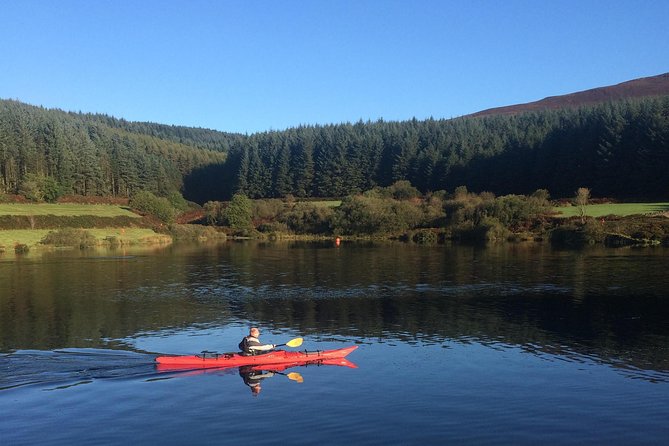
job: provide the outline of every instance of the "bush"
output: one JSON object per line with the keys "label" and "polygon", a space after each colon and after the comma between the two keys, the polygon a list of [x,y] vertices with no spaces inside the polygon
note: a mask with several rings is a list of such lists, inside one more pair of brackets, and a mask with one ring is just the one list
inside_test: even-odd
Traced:
{"label": "bush", "polygon": [[606,240],[607,235],[601,225],[594,220],[588,220],[585,225],[571,225],[573,224],[564,225],[554,229],[550,234],[550,243],[557,246],[572,247],[581,247],[589,244],[602,243]]}
{"label": "bush", "polygon": [[358,196],[348,196],[336,210],[335,219],[336,224],[335,231],[343,234],[360,235],[381,235],[398,234],[417,226],[421,219],[421,211],[418,205],[409,202],[358,195]]}
{"label": "bush", "polygon": [[335,212],[333,208],[320,206],[305,202],[301,202],[296,204],[293,208],[284,212],[279,218],[280,222],[284,223],[288,229],[296,233],[303,234],[326,234],[331,233],[333,226]]}
{"label": "bush", "polygon": [[286,233],[290,232],[287,224],[280,222],[268,222],[262,223],[257,227],[258,231],[265,234],[278,233]]}
{"label": "bush", "polygon": [[156,197],[153,193],[146,191],[141,191],[134,195],[129,202],[129,206],[142,213],[153,215],[163,222],[170,223],[174,221],[177,212],[168,199],[163,197]]}
{"label": "bush", "polygon": [[498,241],[507,240],[510,234],[509,232],[497,219],[488,217],[477,224],[469,222],[463,224],[454,229],[453,233],[453,237],[460,240],[476,242]]}
{"label": "bush", "polygon": [[252,204],[252,220],[259,223],[273,220],[277,220],[287,205],[282,200],[274,199],[265,199],[263,200],[254,200]]}
{"label": "bush", "polygon": [[446,225],[446,214],[444,208],[444,200],[442,194],[432,194],[427,196],[421,205],[421,210],[422,214],[421,219],[420,226],[428,228],[431,227],[440,227]]}
{"label": "bush", "polygon": [[104,241],[112,248],[115,248],[121,245],[121,242],[118,237],[114,236],[107,236],[109,237],[105,237]]}
{"label": "bush", "polygon": [[215,201],[209,201],[204,204],[203,208],[205,213],[205,220],[208,225],[223,225],[223,206],[221,202]]}
{"label": "bush", "polygon": [[400,200],[408,200],[420,197],[421,193],[416,188],[412,186],[410,182],[405,180],[401,180],[403,181],[398,181],[386,188],[390,194],[393,199]]}
{"label": "bush", "polygon": [[477,206],[476,214],[479,220],[481,220],[487,217],[492,217],[498,220],[504,225],[508,227],[512,227],[517,226],[528,220],[535,218],[549,210],[547,200],[529,199],[528,197],[516,195],[507,195],[491,200],[487,200]]}
{"label": "bush", "polygon": [[44,200],[44,196],[37,183],[34,179],[27,178],[21,182],[18,191],[19,195],[23,196],[27,199],[34,202],[40,202]]}
{"label": "bush", "polygon": [[183,212],[187,211],[189,208],[189,204],[187,200],[178,192],[173,192],[168,195],[167,199],[172,206],[176,211]]}
{"label": "bush", "polygon": [[15,253],[20,254],[28,253],[29,251],[29,247],[27,244],[23,244],[17,243],[14,248],[15,252]]}
{"label": "bush", "polygon": [[223,216],[224,224],[235,230],[240,230],[244,231],[252,228],[252,202],[245,194],[235,194],[229,204],[223,211]]}
{"label": "bush", "polygon": [[18,192],[30,201],[39,202],[45,201],[50,202],[56,202],[64,193],[64,187],[53,178],[50,177],[32,174],[27,174],[24,179],[20,184]]}
{"label": "bush", "polygon": [[434,231],[426,230],[419,230],[412,235],[411,240],[416,243],[421,244],[436,244],[438,240],[438,236]]}
{"label": "bush", "polygon": [[98,243],[95,237],[87,231],[81,229],[71,228],[64,228],[56,231],[50,231],[40,242],[41,244],[48,245],[52,245],[58,247],[78,247],[82,249],[94,246]]}

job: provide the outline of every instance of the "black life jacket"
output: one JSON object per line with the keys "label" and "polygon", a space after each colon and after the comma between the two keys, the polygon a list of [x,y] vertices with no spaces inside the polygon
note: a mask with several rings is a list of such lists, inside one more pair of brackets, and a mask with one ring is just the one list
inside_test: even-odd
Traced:
{"label": "black life jacket", "polygon": [[247,337],[244,337],[238,345],[239,350],[241,351],[243,355],[253,355],[254,351],[250,349],[249,341],[248,341]]}

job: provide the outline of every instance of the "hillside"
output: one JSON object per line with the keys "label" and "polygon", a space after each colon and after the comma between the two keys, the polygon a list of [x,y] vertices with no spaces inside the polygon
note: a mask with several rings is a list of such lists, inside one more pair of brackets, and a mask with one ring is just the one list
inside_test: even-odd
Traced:
{"label": "hillside", "polygon": [[601,87],[564,95],[547,97],[541,100],[533,102],[487,109],[467,116],[474,117],[494,115],[515,114],[532,111],[555,110],[627,99],[669,95],[669,73],[637,79],[611,86]]}
{"label": "hillside", "polygon": [[65,112],[61,110],[38,107],[11,100],[0,100],[0,194],[5,193],[26,195],[26,191],[34,191],[39,188],[42,195],[66,194],[70,195],[127,197],[140,190],[147,190],[164,195],[181,189],[184,177],[196,169],[213,164],[221,163],[225,160],[228,143],[227,134],[199,129],[191,129],[146,123],[132,123],[107,116]]}
{"label": "hillside", "polygon": [[231,145],[239,142],[244,139],[244,135],[236,133],[228,133],[210,129],[161,124],[149,122],[139,122],[129,121],[99,114],[83,114],[70,112],[69,115],[76,119],[83,119],[92,123],[100,123],[110,128],[120,129],[129,133],[145,135],[164,140],[208,150],[216,151],[225,153],[229,150]]}
{"label": "hillside", "polygon": [[669,158],[669,73],[515,106],[492,109],[456,119],[434,119],[397,122],[380,121],[308,126],[244,135],[202,129],[127,121],[99,114],[68,113],[0,99],[0,194],[18,194],[31,199],[52,201],[58,195],[125,198],[144,190],[163,197],[179,192],[187,199],[199,203],[229,199],[238,191],[252,198],[310,197],[342,197],[406,180],[421,191],[453,191],[461,185],[474,192],[488,191],[497,194],[526,194],[545,188],[554,197],[570,197],[578,187],[588,187],[596,197],[666,199],[668,192],[666,180]]}

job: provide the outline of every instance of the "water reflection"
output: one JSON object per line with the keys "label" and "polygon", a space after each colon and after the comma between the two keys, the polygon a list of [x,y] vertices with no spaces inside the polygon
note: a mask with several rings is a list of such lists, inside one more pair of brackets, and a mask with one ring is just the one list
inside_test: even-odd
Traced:
{"label": "water reflection", "polygon": [[253,396],[257,396],[261,393],[262,388],[261,384],[262,380],[269,378],[274,377],[276,373],[271,371],[254,370],[250,367],[239,367],[239,375],[241,376],[244,383],[246,385],[250,388]]}
{"label": "water reflection", "polygon": [[305,381],[298,369],[328,366],[350,368],[357,368],[356,364],[344,358],[333,360],[312,360],[299,363],[259,365],[236,367],[221,367],[203,368],[158,364],[154,363],[155,356],[128,351],[97,349],[67,349],[52,351],[18,351],[0,356],[0,392],[27,386],[38,386],[48,391],[63,390],[92,383],[99,380],[119,379],[128,380],[142,379],[147,382],[158,381],[177,377],[182,378],[210,374],[223,376],[237,374],[242,378],[242,382],[250,388],[252,395],[257,396],[262,388],[262,382],[267,378],[280,377],[300,384]]}
{"label": "water reflection", "polygon": [[50,350],[65,347],[128,347],[128,339],[175,331],[254,324],[270,330],[310,335],[316,342],[331,339],[356,339],[362,342],[443,344],[448,341],[517,346],[532,354],[575,360],[593,358],[636,375],[635,371],[654,371],[665,375],[669,369],[669,353],[665,348],[669,340],[669,302],[666,296],[666,249],[556,251],[545,245],[507,245],[484,248],[461,246],[418,247],[404,244],[345,243],[335,248],[332,243],[229,243],[217,245],[164,247],[158,252],[104,256],[98,253],[50,253],[41,257],[0,264],[0,351],[23,349]]}

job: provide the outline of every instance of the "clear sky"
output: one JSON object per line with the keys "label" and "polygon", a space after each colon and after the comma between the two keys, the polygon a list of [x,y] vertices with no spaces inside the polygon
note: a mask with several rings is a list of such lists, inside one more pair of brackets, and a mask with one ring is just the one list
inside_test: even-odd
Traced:
{"label": "clear sky", "polygon": [[396,120],[455,117],[493,107],[515,104],[669,72],[669,1],[663,0],[265,0],[0,0],[0,97],[63,110],[102,113],[133,121],[146,121],[246,133],[284,129],[302,124],[325,124],[383,119]]}

